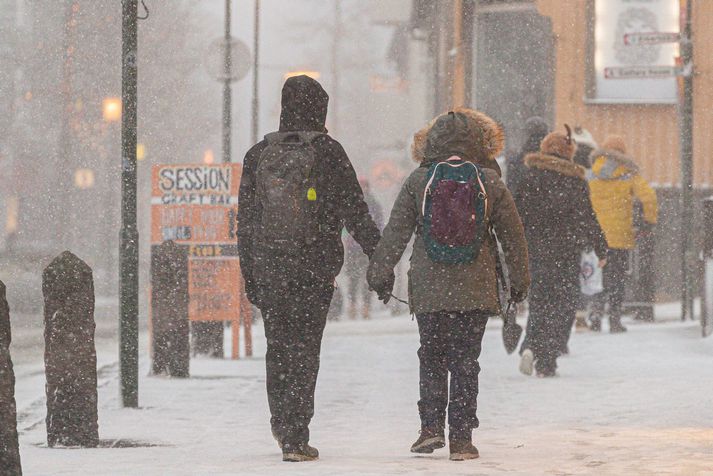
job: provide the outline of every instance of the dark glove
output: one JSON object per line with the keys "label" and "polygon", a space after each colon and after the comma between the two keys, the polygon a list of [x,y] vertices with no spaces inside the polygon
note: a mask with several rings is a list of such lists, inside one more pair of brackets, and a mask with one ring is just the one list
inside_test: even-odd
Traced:
{"label": "dark glove", "polygon": [[650,237],[653,233],[655,224],[645,223],[641,225],[637,231],[636,236],[636,241]]}
{"label": "dark glove", "polygon": [[516,303],[520,303],[524,301],[527,297],[527,292],[525,291],[520,291],[512,288],[511,293],[511,302]]}
{"label": "dark glove", "polygon": [[377,283],[369,283],[371,290],[376,292],[379,300],[383,301],[386,305],[390,299],[392,294],[395,281],[395,275],[393,269],[384,281]]}

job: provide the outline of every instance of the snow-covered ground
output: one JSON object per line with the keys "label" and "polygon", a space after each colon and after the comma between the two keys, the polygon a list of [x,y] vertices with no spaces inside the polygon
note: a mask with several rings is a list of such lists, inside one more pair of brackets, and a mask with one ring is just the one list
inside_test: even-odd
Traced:
{"label": "snow-covered ground", "polygon": [[[713,339],[701,340],[698,323],[631,324],[629,333],[622,335],[579,333],[573,336],[572,355],[560,360],[560,378],[551,379],[526,378],[517,372],[517,356],[507,356],[501,345],[499,322],[494,320],[485,335],[479,404],[481,428],[474,433],[482,458],[467,462],[449,462],[446,448],[429,456],[415,456],[408,451],[419,430],[416,402],[418,393],[417,324],[406,316],[384,317],[370,321],[328,323],[324,344],[311,442],[321,450],[320,462],[285,464],[271,435],[264,385],[264,341],[259,323],[255,329],[256,357],[238,361],[192,360],[190,380],[142,377],[140,384],[140,410],[119,409],[115,348],[99,348],[100,436],[112,449],[47,449],[45,440],[42,366],[21,365],[18,372],[18,400],[23,468],[26,475],[66,474],[177,475],[229,474],[341,475],[346,474],[597,474],[623,475],[642,474],[713,474]],[[141,375],[148,375],[148,360],[143,357]],[[140,447],[121,448],[128,442]]]}

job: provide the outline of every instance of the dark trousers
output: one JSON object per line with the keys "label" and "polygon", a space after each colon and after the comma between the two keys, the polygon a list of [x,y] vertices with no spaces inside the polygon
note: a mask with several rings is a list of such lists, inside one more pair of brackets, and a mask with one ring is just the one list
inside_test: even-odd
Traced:
{"label": "dark trousers", "polygon": [[521,351],[528,348],[534,353],[536,370],[543,373],[553,373],[557,367],[556,361],[568,339],[567,326],[570,326],[576,314],[580,292],[579,285],[579,265],[578,252],[569,256],[562,256],[547,254],[536,257],[531,255],[530,260],[533,279],[529,300],[529,313],[526,334]]}
{"label": "dark trousers", "polygon": [[[442,312],[417,315],[421,346],[418,352],[420,363],[420,398],[418,405],[422,428],[441,429],[445,427],[446,408],[448,408],[448,420],[451,438],[457,439],[469,437],[473,429],[478,427],[479,423],[477,416],[478,377],[480,370],[478,360],[488,316],[478,311],[452,313]],[[450,371],[450,397],[448,376]]]}
{"label": "dark trousers", "polygon": [[295,446],[309,441],[309,431],[308,426],[314,414],[314,396],[320,361],[321,343],[329,306],[334,290],[333,285],[315,285],[292,283],[284,293],[274,294],[264,301],[263,311],[265,331],[267,342],[266,365],[266,379],[269,407],[272,415],[271,423],[274,434],[286,446]]}
{"label": "dark trousers", "polygon": [[610,308],[610,315],[615,318],[620,318],[625,297],[626,284],[627,278],[627,271],[629,267],[629,250],[619,249],[609,249],[607,265],[604,269],[603,282],[605,291],[608,297]]}

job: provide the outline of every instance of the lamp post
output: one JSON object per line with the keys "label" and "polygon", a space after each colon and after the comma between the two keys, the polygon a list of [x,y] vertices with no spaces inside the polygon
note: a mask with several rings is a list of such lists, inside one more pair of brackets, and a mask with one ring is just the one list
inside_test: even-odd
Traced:
{"label": "lamp post", "polygon": [[260,0],[255,0],[254,11],[254,24],[253,47],[253,75],[252,108],[252,127],[251,134],[252,144],[258,143],[259,117],[259,72],[258,68],[259,64],[259,48],[260,26]]}
{"label": "lamp post", "polygon": [[138,251],[137,206],[137,173],[136,160],[137,138],[137,57],[138,39],[137,30],[138,0],[122,0],[122,102],[123,108],[122,119],[122,153],[121,168],[122,172],[121,189],[122,193],[120,258],[120,284],[119,288],[120,310],[119,334],[120,342],[120,382],[122,403],[124,407],[138,407]]}
{"label": "lamp post", "polygon": [[693,73],[692,8],[693,0],[687,0],[685,6],[685,17],[681,34],[681,58],[683,67],[685,72],[682,79],[682,90],[680,94],[679,109],[679,120],[681,171],[681,225],[682,253],[681,257],[682,269],[682,320],[695,319],[693,306],[694,290],[694,273],[693,264],[695,260],[695,252],[692,239],[694,206],[693,201]]}
{"label": "lamp post", "polygon": [[224,37],[225,44],[224,49],[224,77],[223,100],[223,129],[222,133],[223,143],[223,163],[231,163],[231,127],[232,119],[231,115],[232,101],[232,96],[231,79],[232,75],[231,28],[231,0],[225,0],[225,14]]}

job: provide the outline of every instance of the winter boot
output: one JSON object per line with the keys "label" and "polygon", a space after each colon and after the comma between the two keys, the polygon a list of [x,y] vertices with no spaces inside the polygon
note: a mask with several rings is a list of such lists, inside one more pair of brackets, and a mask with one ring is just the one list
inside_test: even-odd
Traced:
{"label": "winter boot", "polygon": [[530,376],[533,374],[534,364],[534,355],[531,349],[527,349],[522,352],[519,368],[520,372],[525,375]]}
{"label": "winter boot", "polygon": [[619,333],[627,332],[627,328],[621,323],[621,316],[613,314],[610,317],[610,333],[614,334]]}
{"label": "winter boot", "polygon": [[283,461],[288,462],[304,462],[317,460],[319,457],[319,451],[315,448],[306,443],[295,445],[289,445],[285,444],[282,448],[283,456]]}
{"label": "winter boot", "polygon": [[464,439],[449,439],[449,446],[450,454],[449,459],[452,461],[461,461],[475,459],[479,458],[479,451],[472,443],[472,438],[466,438]]}
{"label": "winter boot", "polygon": [[419,438],[412,444],[410,451],[414,453],[425,454],[433,453],[434,449],[439,449],[445,447],[445,441],[444,430],[438,429],[422,428]]}
{"label": "winter boot", "polygon": [[601,332],[601,313],[597,312],[598,311],[593,311],[589,316],[590,325],[589,326],[590,330],[594,331],[595,332]]}
{"label": "winter boot", "polygon": [[557,377],[558,375],[556,371],[554,370],[538,370],[535,375],[539,378],[550,378]]}

